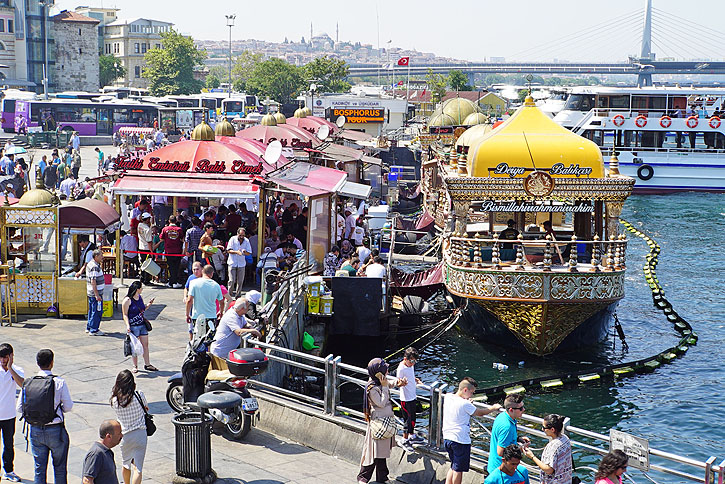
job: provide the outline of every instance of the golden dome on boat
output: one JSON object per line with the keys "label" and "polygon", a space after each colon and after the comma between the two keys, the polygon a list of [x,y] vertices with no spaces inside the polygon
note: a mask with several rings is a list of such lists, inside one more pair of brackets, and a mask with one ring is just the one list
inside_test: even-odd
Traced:
{"label": "golden dome on boat", "polygon": [[307,117],[306,109],[301,107],[294,111],[293,117],[298,118],[303,118]]}
{"label": "golden dome on boat", "polygon": [[231,123],[224,117],[220,122],[216,124],[214,131],[216,136],[235,136],[235,130]]}
{"label": "golden dome on boat", "polygon": [[306,116],[312,116],[313,114],[311,108],[307,106],[304,106],[302,109],[305,113]]}
{"label": "golden dome on boat", "polygon": [[464,120],[471,114],[480,112],[478,106],[473,102],[464,98],[453,98],[444,102],[442,106],[442,113],[451,117],[454,121],[454,125],[465,125]]}
{"label": "golden dome on boat", "polygon": [[480,112],[476,112],[470,114],[463,120],[462,125],[467,126],[471,126],[483,124],[488,122],[488,117]]}
{"label": "golden dome on boat", "polygon": [[37,189],[32,189],[24,193],[18,201],[18,205],[25,206],[34,207],[51,206],[57,204],[58,200],[54,194],[46,189],[36,188]]}
{"label": "golden dome on boat", "polygon": [[604,166],[601,151],[595,143],[572,132],[556,123],[537,108],[530,95],[520,109],[506,121],[471,145],[468,154],[468,177],[507,177],[524,178],[535,169],[546,171],[553,177],[604,178]]}
{"label": "golden dome on boat", "polygon": [[276,126],[277,122],[274,115],[268,114],[263,116],[260,122],[261,125],[266,126]]}
{"label": "golden dome on boat", "polygon": [[286,124],[286,117],[280,112],[278,112],[273,115],[278,125],[281,124]]}
{"label": "golden dome on boat", "polygon": [[202,122],[194,128],[191,135],[191,140],[198,141],[215,141],[215,134],[211,127],[205,122]]}
{"label": "golden dome on boat", "polygon": [[452,126],[456,125],[455,120],[450,116],[446,114],[442,113],[437,115],[433,116],[429,119],[428,126]]}
{"label": "golden dome on boat", "polygon": [[457,139],[456,143],[456,147],[462,146],[463,147],[469,147],[492,130],[492,124],[478,124],[465,130],[463,134]]}

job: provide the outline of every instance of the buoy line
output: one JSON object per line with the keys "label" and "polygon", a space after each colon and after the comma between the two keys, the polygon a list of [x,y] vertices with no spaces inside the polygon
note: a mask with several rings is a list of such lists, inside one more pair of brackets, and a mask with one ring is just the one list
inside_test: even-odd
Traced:
{"label": "buoy line", "polygon": [[561,389],[568,385],[580,385],[600,381],[606,378],[613,378],[617,379],[653,371],[663,364],[668,363],[676,358],[685,354],[689,348],[697,343],[698,337],[688,322],[678,314],[667,299],[656,275],[656,269],[660,252],[660,246],[650,237],[637,229],[628,221],[620,220],[626,230],[634,235],[643,239],[650,248],[643,270],[644,276],[651,291],[654,305],[658,310],[662,311],[668,321],[672,323],[680,338],[676,345],[649,357],[633,361],[604,366],[593,369],[588,369],[552,376],[547,376],[522,380],[477,390],[475,394],[482,394],[488,397],[493,397],[515,393],[532,392]]}

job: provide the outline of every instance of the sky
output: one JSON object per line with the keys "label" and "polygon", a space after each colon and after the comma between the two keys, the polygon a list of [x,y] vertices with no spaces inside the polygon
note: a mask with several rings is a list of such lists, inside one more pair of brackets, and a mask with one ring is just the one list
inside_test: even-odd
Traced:
{"label": "sky", "polygon": [[[198,9],[200,2],[187,0],[71,0],[56,0],[57,9],[73,9],[79,5],[120,8],[119,16],[123,18],[144,17],[173,22],[178,30],[197,39],[227,40],[229,35],[225,14],[237,14],[236,23],[232,31],[233,38],[282,42],[286,37],[297,42],[303,37],[309,38],[311,22],[315,35],[324,32],[334,39],[338,23],[340,41],[361,42],[383,47],[391,40],[391,46],[433,53],[441,56],[473,61],[484,61],[497,56],[509,60],[549,61],[558,60],[623,61],[631,54],[639,55],[645,0],[511,0],[507,1],[465,0],[450,3],[428,0],[413,2],[326,0],[278,0],[255,2],[241,1],[209,2],[210,8]],[[725,0],[652,0],[655,11],[653,23],[654,51],[659,58],[724,60],[725,56]]]}

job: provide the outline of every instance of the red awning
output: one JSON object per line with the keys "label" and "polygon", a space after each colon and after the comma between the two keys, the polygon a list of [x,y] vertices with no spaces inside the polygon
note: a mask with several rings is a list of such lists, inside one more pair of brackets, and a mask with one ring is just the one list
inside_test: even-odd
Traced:
{"label": "red awning", "polygon": [[182,177],[163,177],[126,175],[117,180],[112,189],[115,195],[150,195],[173,196],[205,197],[220,198],[254,198],[258,195],[259,187],[246,180],[202,177],[194,178],[188,176]]}
{"label": "red awning", "polygon": [[347,177],[347,172],[303,162],[293,162],[280,169],[267,179],[268,180],[307,196],[312,196],[327,193],[334,193],[342,187]]}
{"label": "red awning", "polygon": [[60,228],[95,228],[102,229],[112,225],[120,220],[120,216],[113,207],[100,200],[94,199],[83,199],[59,206],[59,224]]}

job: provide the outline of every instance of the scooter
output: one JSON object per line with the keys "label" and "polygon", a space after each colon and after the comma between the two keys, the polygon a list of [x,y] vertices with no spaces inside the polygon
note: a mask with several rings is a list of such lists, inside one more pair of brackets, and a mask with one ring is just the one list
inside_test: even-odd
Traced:
{"label": "scooter", "polygon": [[[228,359],[223,359],[206,352],[215,334],[215,328],[211,327],[194,333],[204,335],[196,338],[191,342],[182,366],[182,371],[171,376],[168,380],[169,384],[166,394],[167,402],[174,411],[180,413],[186,410],[198,410],[197,399],[201,394],[212,391],[229,391],[239,394],[242,398],[241,405],[230,409],[210,409],[209,414],[224,425],[226,434],[233,439],[238,440],[243,438],[249,433],[254,422],[254,416],[259,410],[258,400],[252,396],[247,388],[248,377],[260,374],[267,369],[268,359],[261,350],[254,348],[240,348],[230,352]],[[206,325],[205,321],[197,320],[196,331]]]}

